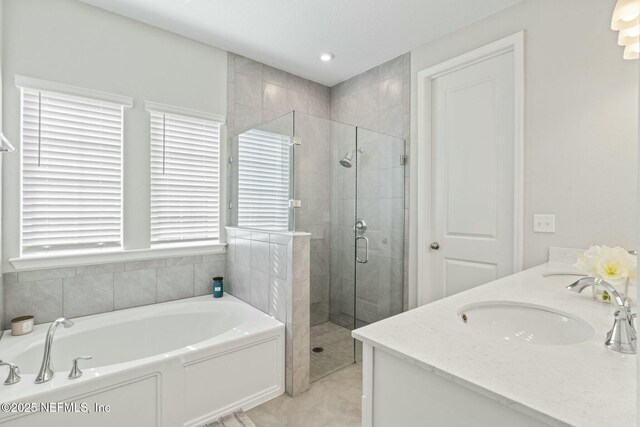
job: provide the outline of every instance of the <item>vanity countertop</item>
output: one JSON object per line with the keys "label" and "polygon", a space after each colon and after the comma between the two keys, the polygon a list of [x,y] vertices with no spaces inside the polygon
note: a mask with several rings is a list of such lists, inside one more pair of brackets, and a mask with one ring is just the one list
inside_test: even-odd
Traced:
{"label": "vanity countertop", "polygon": [[[636,425],[636,355],[627,355],[607,349],[604,345],[605,336],[613,323],[614,305],[595,301],[589,288],[580,294],[566,290],[565,286],[577,280],[577,276],[563,275],[543,276],[551,272],[558,272],[558,265],[549,263],[486,284],[352,331],[355,338],[421,367],[552,425],[566,426],[623,427]],[[458,314],[463,306],[482,301],[512,301],[546,306],[582,319],[589,323],[595,330],[594,336],[585,342],[567,345],[536,345],[491,337],[475,332],[464,324]],[[632,312],[636,311],[635,303]]]}

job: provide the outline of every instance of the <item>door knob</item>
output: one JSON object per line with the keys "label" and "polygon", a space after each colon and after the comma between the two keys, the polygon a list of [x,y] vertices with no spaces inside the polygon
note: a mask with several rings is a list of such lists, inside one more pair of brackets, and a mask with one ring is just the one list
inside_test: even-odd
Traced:
{"label": "door knob", "polygon": [[430,247],[435,250],[437,250],[441,247],[440,246],[438,242],[435,242],[431,243]]}

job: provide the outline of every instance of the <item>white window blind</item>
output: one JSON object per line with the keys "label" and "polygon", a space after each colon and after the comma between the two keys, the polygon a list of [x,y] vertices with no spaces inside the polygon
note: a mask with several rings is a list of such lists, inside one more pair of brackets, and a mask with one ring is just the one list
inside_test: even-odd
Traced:
{"label": "white window blind", "polygon": [[285,135],[253,129],[238,136],[238,226],[249,228],[277,231],[286,231],[289,227],[290,169],[290,138]]}
{"label": "white window blind", "polygon": [[207,240],[218,240],[220,224],[220,158],[220,131],[221,123],[204,119],[154,111],[150,111],[151,117],[151,243],[162,243]]}
{"label": "white window blind", "polygon": [[23,253],[69,249],[121,246],[122,201],[122,151],[123,105],[88,98],[22,88],[22,188],[21,247]]}

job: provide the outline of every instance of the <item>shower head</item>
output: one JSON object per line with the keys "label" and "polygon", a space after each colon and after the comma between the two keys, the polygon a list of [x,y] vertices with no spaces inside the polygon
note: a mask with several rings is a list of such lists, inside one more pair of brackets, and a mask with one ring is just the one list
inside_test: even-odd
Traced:
{"label": "shower head", "polygon": [[[346,153],[344,157],[339,161],[340,165],[346,168],[351,168],[352,164],[353,156],[356,151],[356,150],[349,151],[351,152]],[[358,148],[357,150],[360,154],[361,153],[365,150],[362,148]]]}
{"label": "shower head", "polygon": [[353,151],[351,151],[344,156],[344,158],[339,161],[340,165],[346,168],[350,168],[352,167],[352,163]]}

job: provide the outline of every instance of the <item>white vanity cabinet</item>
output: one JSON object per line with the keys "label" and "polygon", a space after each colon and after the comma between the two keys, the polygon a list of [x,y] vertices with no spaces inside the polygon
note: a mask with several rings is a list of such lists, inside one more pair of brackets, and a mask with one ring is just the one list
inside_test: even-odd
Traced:
{"label": "white vanity cabinet", "polygon": [[498,401],[434,372],[419,366],[412,361],[406,360],[365,343],[363,347],[363,394],[362,398],[363,418],[362,427],[515,427],[535,427],[552,425],[530,416],[505,403]]}

